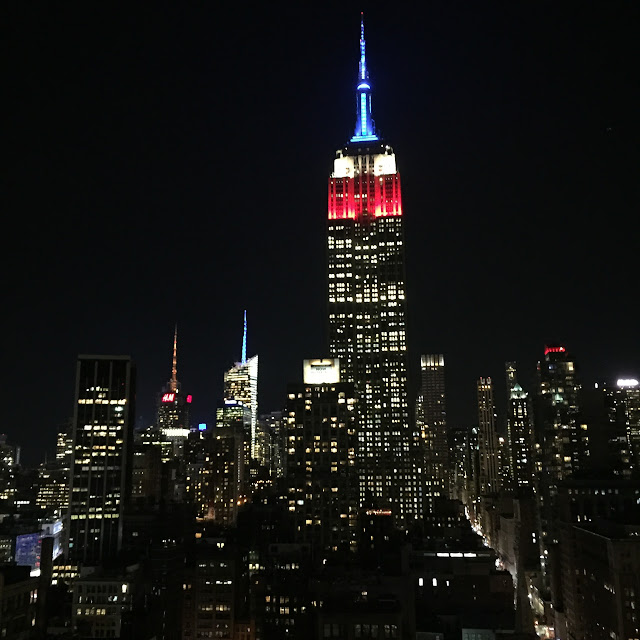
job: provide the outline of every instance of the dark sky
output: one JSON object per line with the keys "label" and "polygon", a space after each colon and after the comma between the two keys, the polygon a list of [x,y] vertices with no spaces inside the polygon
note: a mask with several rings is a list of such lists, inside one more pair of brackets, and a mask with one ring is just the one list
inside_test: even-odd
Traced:
{"label": "dark sky", "polygon": [[[346,143],[354,125],[360,6],[319,4],[317,9],[273,3],[194,4],[10,3],[2,7],[5,29],[3,206],[4,316],[8,321],[2,367],[4,398],[1,427],[32,462],[53,447],[57,428],[72,412],[75,359],[78,353],[127,353],[138,362],[138,412],[145,425],[152,420],[154,395],[169,376],[173,325],[179,323],[179,379],[194,396],[194,421],[209,419],[222,393],[222,372],[240,357],[243,308],[249,315],[249,352],[260,354],[260,411],[279,409],[288,382],[301,379],[301,359],[325,354],[325,234],[327,181],[336,149]],[[517,359],[524,382],[530,383],[545,341],[563,340],[579,364],[584,384],[619,374],[640,374],[637,301],[640,194],[639,62],[640,5],[636,2],[438,2],[364,5],[375,122],[395,151],[402,180],[406,224],[410,352],[415,375],[420,352],[443,352],[446,358],[450,424],[473,423],[476,377],[491,374],[502,385],[504,360]]]}

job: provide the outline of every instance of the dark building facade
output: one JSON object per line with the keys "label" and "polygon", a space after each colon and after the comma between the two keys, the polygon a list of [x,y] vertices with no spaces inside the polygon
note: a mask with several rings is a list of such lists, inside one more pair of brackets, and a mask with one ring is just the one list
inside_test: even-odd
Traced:
{"label": "dark building facade", "polygon": [[425,491],[425,505],[432,511],[433,505],[433,500],[439,497],[449,497],[450,469],[449,442],[446,419],[446,409],[444,356],[440,354],[421,355],[421,392],[419,397],[416,418],[421,432],[424,455]]}
{"label": "dark building facade", "polygon": [[68,554],[72,561],[84,564],[97,564],[117,554],[121,546],[124,508],[131,490],[132,445],[135,410],[135,368],[129,356],[100,356],[82,355],[78,357],[73,428],[74,449],[71,470],[70,493],[67,521],[69,535]]}

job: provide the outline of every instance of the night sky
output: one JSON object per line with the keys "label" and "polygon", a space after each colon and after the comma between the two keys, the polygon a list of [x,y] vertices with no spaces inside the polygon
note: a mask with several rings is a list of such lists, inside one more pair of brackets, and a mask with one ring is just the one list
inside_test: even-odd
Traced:
{"label": "night sky", "polygon": [[222,4],[5,3],[1,18],[5,26],[3,215],[4,301],[3,409],[1,428],[32,463],[54,447],[56,429],[71,415],[77,353],[132,354],[138,366],[137,413],[145,426],[153,420],[155,394],[170,376],[173,323],[179,326],[178,378],[194,398],[193,421],[209,421],[222,394],[222,372],[240,357],[243,309],[249,312],[248,354],[260,354],[260,412],[281,408],[287,383],[301,380],[301,359],[325,355],[325,250],[327,181],[335,152],[353,134],[360,9],[364,9],[374,117],[387,142],[394,147],[402,180],[407,239],[408,333],[415,388],[420,353],[443,352],[446,357],[449,421],[453,425],[475,422],[475,379],[490,374],[503,386],[505,360],[518,360],[522,381],[530,385],[545,342],[562,340],[574,355],[584,384],[620,375],[640,375],[637,299],[640,195],[639,61],[640,5],[636,2],[442,2],[408,6],[403,3],[320,5],[318,9],[274,3],[230,3],[238,9],[221,9]]}

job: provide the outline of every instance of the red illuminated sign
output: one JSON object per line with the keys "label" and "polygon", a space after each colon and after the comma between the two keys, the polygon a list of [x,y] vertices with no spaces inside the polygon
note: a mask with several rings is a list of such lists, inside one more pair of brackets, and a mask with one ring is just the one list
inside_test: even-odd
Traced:
{"label": "red illuminated sign", "polygon": [[557,347],[546,347],[545,350],[545,355],[549,354],[550,353],[563,353],[566,351],[565,347],[561,346]]}
{"label": "red illuminated sign", "polygon": [[162,402],[164,403],[173,402],[175,397],[175,393],[165,393],[162,398]]}
{"label": "red illuminated sign", "polygon": [[186,397],[186,401],[187,403],[191,403],[192,401],[192,395],[187,395]]}
{"label": "red illuminated sign", "polygon": [[330,178],[329,182],[328,205],[328,219],[359,219],[364,210],[375,217],[402,216],[402,208],[400,178],[399,173],[380,176],[366,174],[353,178],[348,177]]}

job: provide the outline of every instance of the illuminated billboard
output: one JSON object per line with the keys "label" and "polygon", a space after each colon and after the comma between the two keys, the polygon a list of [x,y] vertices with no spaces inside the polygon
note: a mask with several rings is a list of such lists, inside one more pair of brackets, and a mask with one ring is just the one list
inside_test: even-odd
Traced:
{"label": "illuminated billboard", "polygon": [[15,554],[14,558],[17,565],[30,566],[32,571],[39,570],[40,566],[41,536],[41,532],[35,532],[16,536],[15,550]]}
{"label": "illuminated billboard", "polygon": [[174,401],[175,397],[175,393],[165,393],[162,397],[162,402],[165,403],[169,403]]}
{"label": "illuminated billboard", "polygon": [[305,384],[334,384],[340,382],[339,363],[339,359],[335,358],[329,359],[314,359],[304,360],[303,367],[303,379]]}

